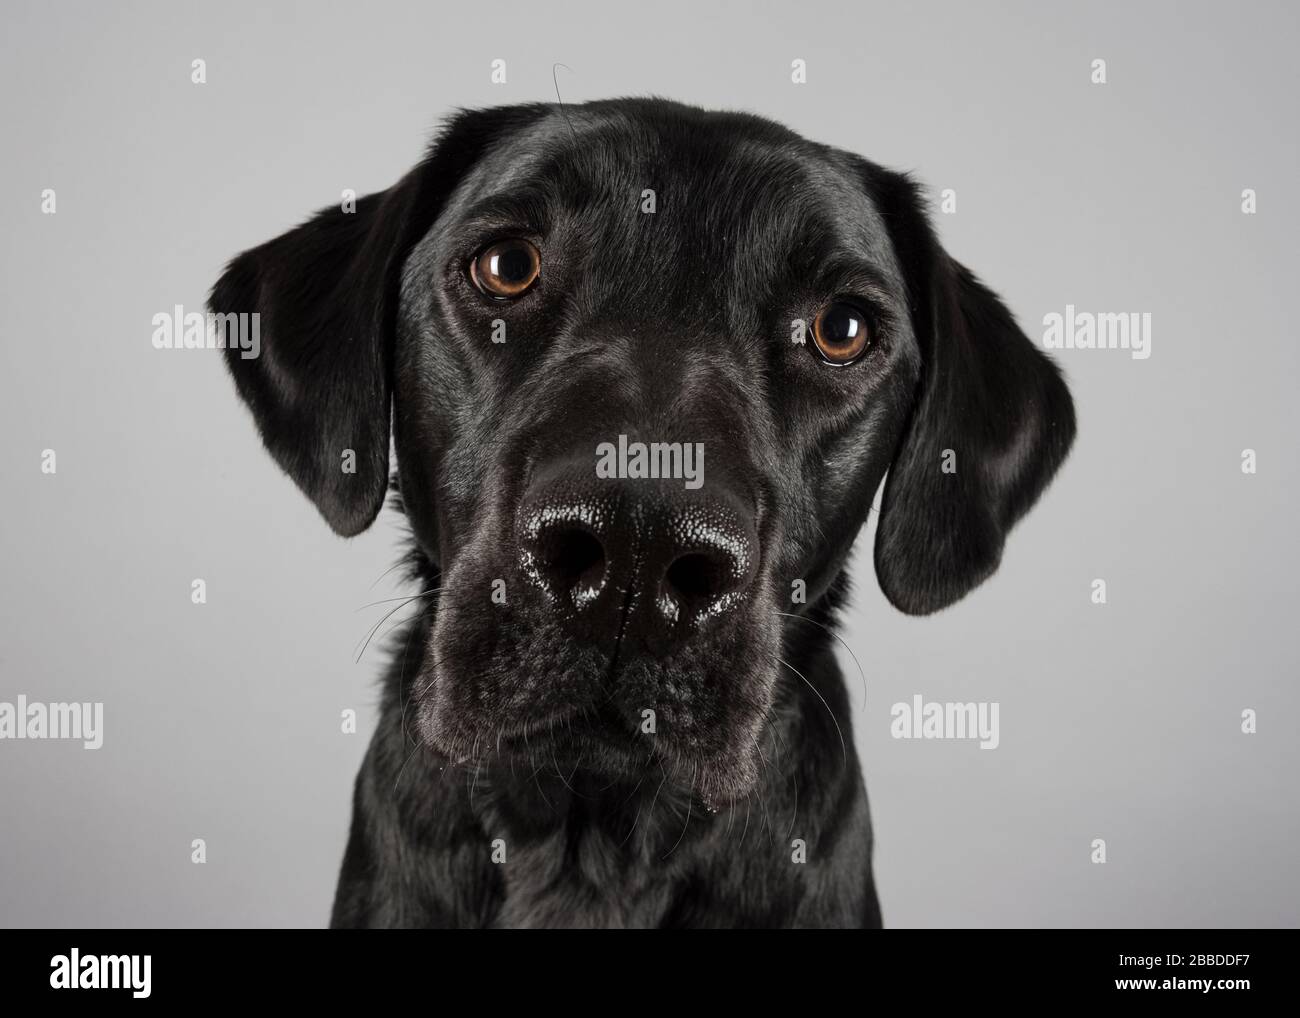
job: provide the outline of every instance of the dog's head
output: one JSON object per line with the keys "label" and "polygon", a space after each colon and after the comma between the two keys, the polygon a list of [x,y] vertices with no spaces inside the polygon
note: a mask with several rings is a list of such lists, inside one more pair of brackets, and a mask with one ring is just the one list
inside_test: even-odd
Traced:
{"label": "dog's head", "polygon": [[272,454],[340,535],[356,535],[373,521],[388,490],[390,431],[396,445],[400,491],[420,548],[443,578],[421,689],[420,725],[432,746],[460,760],[482,745],[620,774],[655,757],[709,801],[741,794],[756,780],[756,747],[778,683],[782,615],[818,603],[838,575],[887,470],[875,550],[876,573],[887,597],[906,613],[927,614],[956,601],[996,570],[1008,529],[1034,503],[1065,455],[1075,432],[1071,399],[1056,369],[1026,338],[1001,302],[938,245],[914,187],[906,178],[757,118],[651,100],[499,108],[457,115],[415,170],[386,192],[331,210],[234,260],[212,292],[213,312],[261,314],[261,356],[226,360]]}

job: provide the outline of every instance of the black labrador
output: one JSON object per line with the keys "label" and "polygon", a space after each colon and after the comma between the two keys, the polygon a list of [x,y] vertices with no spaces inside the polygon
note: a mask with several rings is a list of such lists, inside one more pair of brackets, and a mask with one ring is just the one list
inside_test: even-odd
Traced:
{"label": "black labrador", "polygon": [[[1007,531],[1039,496],[1068,452],[1075,430],[1071,397],[1056,368],[1026,337],[998,298],[942,250],[910,179],[749,114],[707,111],[663,100],[614,100],[571,106],[536,104],[463,112],[451,119],[422,162],[391,189],[333,209],[234,259],[211,293],[212,313],[261,315],[261,356],[228,350],[227,364],[271,454],[340,535],[356,535],[374,520],[391,486],[413,533],[412,570],[423,609],[397,641],[376,733],[356,783],[353,821],[332,914],[335,927],[856,927],[880,925],[867,798],[852,740],[850,703],[836,658],[835,617],[846,596],[846,559],[887,471],[873,559],[884,594],[904,613],[929,614],[958,600],[997,569]],[[390,431],[398,459],[390,482]]]}

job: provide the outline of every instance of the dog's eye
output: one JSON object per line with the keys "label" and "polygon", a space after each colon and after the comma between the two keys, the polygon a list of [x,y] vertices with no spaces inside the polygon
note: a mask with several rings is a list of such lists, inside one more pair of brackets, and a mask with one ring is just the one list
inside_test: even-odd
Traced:
{"label": "dog's eye", "polygon": [[825,361],[836,366],[845,366],[858,359],[870,345],[872,337],[868,317],[854,304],[841,300],[836,300],[824,307],[814,320],[812,329],[815,346]]}
{"label": "dog's eye", "polygon": [[506,239],[494,243],[483,249],[470,264],[470,277],[475,286],[484,294],[494,299],[503,300],[517,298],[527,291],[539,277],[541,260],[540,253],[532,243],[523,239]]}

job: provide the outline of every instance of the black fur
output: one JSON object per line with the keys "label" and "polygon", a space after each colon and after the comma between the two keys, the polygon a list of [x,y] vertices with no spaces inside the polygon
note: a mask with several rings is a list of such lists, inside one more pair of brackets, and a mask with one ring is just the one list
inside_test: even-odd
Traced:
{"label": "black fur", "polygon": [[[213,311],[263,315],[261,358],[226,360],[272,454],[341,535],[361,532],[380,510],[388,480],[390,413],[400,499],[413,533],[413,571],[424,609],[402,635],[386,681],[379,727],[356,783],[353,824],[331,919],[336,926],[879,926],[871,866],[871,826],[832,629],[845,593],[845,561],[888,469],[874,559],[883,591],[899,609],[921,615],[952,604],[996,570],[1007,531],[1037,498],[1068,451],[1075,430],[1071,399],[1053,364],[1028,341],[999,300],[941,250],[910,180],[751,115],[710,112],[660,100],[615,100],[576,107],[520,106],[458,114],[410,175],[349,213],[332,209],[236,259],[212,291]],[[705,486],[685,492],[679,482],[597,481],[594,448],[622,433],[648,441],[703,443]],[[560,515],[603,547],[590,599],[565,602],[536,568],[537,532]],[[871,319],[876,342],[859,362],[835,368],[789,337],[834,297],[852,297]],[[514,303],[494,303],[473,288],[466,267],[482,246],[503,237],[527,237],[542,251],[541,280]],[[668,568],[687,557],[696,573],[680,584]],[[506,322],[506,343],[490,341],[493,320]],[[641,211],[643,190],[655,190],[656,212]],[[355,451],[355,474],[340,469],[345,449]],[[955,454],[956,473],[940,470],[946,449]],[[791,601],[795,580],[806,584],[806,602]]]}

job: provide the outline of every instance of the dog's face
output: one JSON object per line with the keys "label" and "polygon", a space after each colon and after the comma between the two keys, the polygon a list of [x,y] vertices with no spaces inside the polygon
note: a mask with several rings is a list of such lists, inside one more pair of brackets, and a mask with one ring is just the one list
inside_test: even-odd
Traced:
{"label": "dog's face", "polygon": [[361,531],[378,512],[388,482],[390,413],[402,498],[423,554],[441,570],[442,587],[420,690],[420,726],[431,745],[459,761],[484,749],[617,776],[636,772],[652,758],[709,804],[743,794],[757,779],[757,748],[780,674],[801,681],[781,659],[782,616],[818,603],[837,576],[888,469],[875,555],[883,590],[901,610],[925,614],[955,601],[996,569],[1006,531],[1037,497],[1068,449],[1075,424],[1068,394],[1053,366],[1025,338],[1002,305],[938,247],[910,183],[855,156],[808,142],[768,121],[653,101],[619,101],[575,107],[522,106],[460,115],[405,180],[349,211],[333,210],[234,261],[213,292],[214,312],[262,314],[262,357],[227,359],[271,451],[341,534]]}

